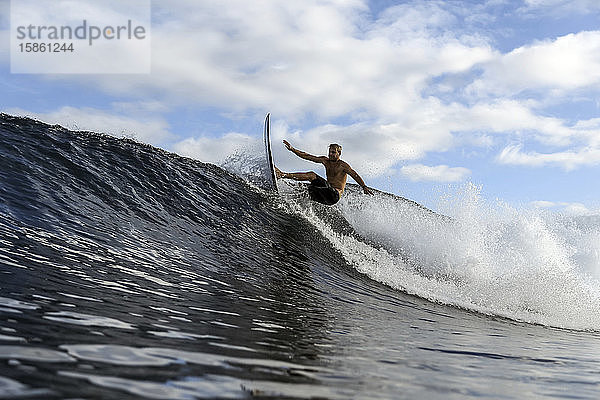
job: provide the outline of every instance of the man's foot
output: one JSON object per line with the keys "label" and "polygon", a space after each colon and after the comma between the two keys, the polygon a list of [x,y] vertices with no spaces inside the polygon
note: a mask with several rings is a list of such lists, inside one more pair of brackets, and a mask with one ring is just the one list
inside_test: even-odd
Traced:
{"label": "man's foot", "polygon": [[282,178],[284,177],[284,173],[281,171],[276,167],[274,167],[275,169],[275,173],[277,178]]}

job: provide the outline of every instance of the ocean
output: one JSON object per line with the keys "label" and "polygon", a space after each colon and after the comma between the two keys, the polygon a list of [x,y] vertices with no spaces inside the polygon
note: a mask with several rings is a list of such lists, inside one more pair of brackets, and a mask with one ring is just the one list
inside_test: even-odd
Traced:
{"label": "ocean", "polygon": [[310,202],[301,187],[284,184],[280,196],[261,189],[261,158],[239,157],[221,167],[182,157],[135,141],[89,132],[75,132],[29,119],[1,114],[0,121],[0,399],[534,399],[547,398],[600,399],[600,217],[567,215],[486,202],[473,184],[442,200],[435,212],[398,196],[379,192],[366,197],[351,185],[338,205],[328,208]]}

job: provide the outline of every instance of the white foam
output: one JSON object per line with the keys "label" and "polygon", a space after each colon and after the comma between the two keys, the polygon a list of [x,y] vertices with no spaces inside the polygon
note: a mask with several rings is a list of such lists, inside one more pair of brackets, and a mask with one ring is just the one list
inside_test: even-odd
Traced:
{"label": "white foam", "polygon": [[375,245],[335,233],[327,222],[320,219],[309,209],[294,201],[289,205],[316,226],[351,265],[371,278],[390,286],[437,302],[527,322],[572,329],[600,331],[600,223],[594,220],[576,221],[572,217],[531,209],[519,210],[502,203],[488,204],[483,201],[478,188],[468,184],[458,195],[447,197],[442,208],[451,218],[443,217],[406,202],[386,196],[371,197],[347,192],[337,207],[360,235]]}
{"label": "white foam", "polygon": [[229,155],[220,165],[224,169],[244,179],[248,182],[259,187],[265,187],[265,182],[269,182],[271,172],[264,152],[259,148],[257,144],[253,144],[242,150],[241,149]]}

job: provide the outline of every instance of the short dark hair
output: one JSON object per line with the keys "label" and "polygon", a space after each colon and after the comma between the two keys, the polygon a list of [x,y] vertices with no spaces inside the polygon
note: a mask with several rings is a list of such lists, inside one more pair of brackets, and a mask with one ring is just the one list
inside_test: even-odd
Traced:
{"label": "short dark hair", "polygon": [[342,150],[342,146],[338,144],[334,143],[333,143],[329,145],[329,148],[333,148],[337,149],[341,154]]}

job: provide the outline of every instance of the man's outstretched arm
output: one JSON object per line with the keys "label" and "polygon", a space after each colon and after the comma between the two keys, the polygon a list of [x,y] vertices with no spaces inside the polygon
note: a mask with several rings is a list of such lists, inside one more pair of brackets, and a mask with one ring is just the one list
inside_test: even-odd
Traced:
{"label": "man's outstretched arm", "polygon": [[367,186],[363,180],[356,171],[349,167],[349,169],[347,172],[363,189],[363,192],[366,194],[372,195],[374,194],[372,190]]}
{"label": "man's outstretched arm", "polygon": [[315,156],[304,152],[294,148],[294,147],[290,145],[290,143],[283,139],[283,143],[287,149],[291,151],[298,156],[304,159],[318,163],[322,163],[327,160],[327,157],[321,156]]}

